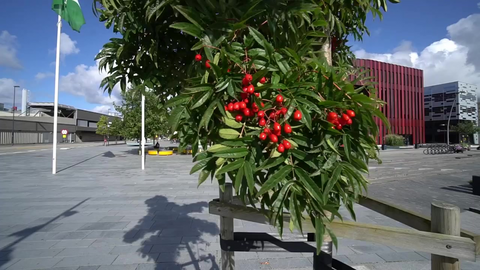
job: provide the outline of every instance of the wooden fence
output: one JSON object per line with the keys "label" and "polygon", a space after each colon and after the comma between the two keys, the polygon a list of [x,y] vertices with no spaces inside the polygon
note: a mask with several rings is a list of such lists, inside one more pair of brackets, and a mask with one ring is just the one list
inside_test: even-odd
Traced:
{"label": "wooden fence", "polygon": [[[480,254],[480,237],[470,232],[460,229],[460,211],[458,207],[452,205],[440,203],[432,203],[431,219],[425,217],[385,202],[367,197],[363,197],[358,203],[363,206],[409,226],[414,229],[407,229],[345,221],[334,220],[329,226],[337,237],[347,238],[398,247],[432,254],[431,270],[460,270],[459,259],[470,261],[476,261],[476,257]],[[221,241],[234,240],[234,219],[238,219],[263,224],[273,225],[267,217],[270,212],[257,209],[243,205],[239,199],[233,197],[232,184],[226,184],[224,193],[220,191],[220,198],[209,202],[209,213],[220,216],[220,233]],[[222,270],[234,270],[234,252],[222,248]],[[315,233],[315,230],[308,216],[302,222],[302,226],[305,232]],[[288,228],[290,220],[289,214],[284,212],[284,225]]]}

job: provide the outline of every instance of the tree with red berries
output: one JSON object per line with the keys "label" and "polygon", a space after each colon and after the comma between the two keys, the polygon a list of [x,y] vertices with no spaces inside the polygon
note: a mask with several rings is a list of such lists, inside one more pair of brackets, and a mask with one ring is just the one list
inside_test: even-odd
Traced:
{"label": "tree with red berries", "polygon": [[[356,90],[355,85],[362,77],[352,65],[352,54],[345,42],[336,43],[334,52],[331,47],[331,38],[342,39],[351,34],[354,38],[361,39],[361,35],[369,32],[364,23],[368,13],[381,16],[381,8],[386,9],[386,0],[335,0],[331,1],[289,0],[242,1],[204,0],[173,0],[167,1],[145,0],[96,0],[95,5],[101,21],[121,34],[122,38],[112,39],[99,54],[100,68],[108,68],[109,75],[102,84],[110,92],[118,82],[122,87],[124,78],[153,89],[171,110],[169,122],[172,130],[178,132],[182,148],[191,145],[195,164],[190,173],[198,173],[198,185],[209,179],[217,181],[222,189],[226,181],[231,181],[238,196],[245,202],[255,206],[258,201],[261,208],[271,210],[270,218],[283,231],[283,212],[288,211],[291,215],[290,229],[302,230],[301,221],[308,215],[316,229],[317,244],[321,244],[325,232],[331,234],[328,224],[334,217],[340,217],[339,209],[343,204],[354,217],[353,204],[367,186],[368,160],[376,157],[377,146],[375,139],[378,132],[374,117],[387,121],[379,109],[382,104],[376,97],[374,87],[368,83]],[[205,149],[211,144],[207,151],[198,153],[199,142]],[[350,74],[358,75],[356,80],[350,81]]]}

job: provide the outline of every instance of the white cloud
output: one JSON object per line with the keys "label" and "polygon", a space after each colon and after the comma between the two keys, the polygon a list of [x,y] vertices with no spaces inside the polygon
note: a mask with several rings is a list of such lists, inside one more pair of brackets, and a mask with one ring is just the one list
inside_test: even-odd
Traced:
{"label": "white cloud", "polygon": [[447,27],[448,38],[444,38],[433,43],[420,51],[414,49],[411,42],[404,41],[390,53],[369,53],[362,49],[358,50],[354,52],[357,58],[372,59],[422,69],[424,73],[425,86],[455,81],[461,81],[474,84],[480,86],[480,45],[480,14],[473,14]]}
{"label": "white cloud", "polygon": [[[14,81],[13,79],[7,78],[0,78],[0,103],[4,103],[5,107],[10,108],[13,102],[14,88],[15,85],[18,85],[18,82]],[[15,97],[16,99],[15,104],[16,102],[16,106],[20,108],[21,104],[21,100],[22,88],[17,88]]]}
{"label": "white cloud", "polygon": [[[76,45],[77,45],[77,41],[72,40],[67,34],[63,33],[61,33],[60,54],[62,59],[66,56],[68,55],[77,54],[81,51],[80,50]],[[50,53],[56,54],[56,49],[50,51]],[[55,65],[55,62],[53,62],[53,65]]]}
{"label": "white cloud", "polygon": [[0,66],[4,66],[10,68],[17,69],[21,69],[22,67],[19,60],[16,55],[17,52],[16,47],[16,36],[12,35],[8,32],[6,31],[2,31],[0,35]]}
{"label": "white cloud", "polygon": [[98,69],[98,61],[94,66],[80,65],[76,66],[75,71],[60,77],[59,87],[60,91],[67,92],[76,96],[83,97],[86,102],[93,104],[110,105],[114,102],[119,103],[121,100],[120,90],[117,86],[110,96],[101,89],[100,86],[101,81],[106,77],[107,73],[103,71],[101,73]]}
{"label": "white cloud", "polygon": [[35,79],[40,80],[44,79],[48,77],[53,77],[54,75],[54,73],[50,72],[44,72],[46,73],[40,72],[36,74]]}
{"label": "white cloud", "polygon": [[113,106],[105,105],[99,105],[101,106],[97,106],[92,109],[92,111],[105,114],[108,114],[109,110],[111,112],[115,112],[115,109],[114,111]]}

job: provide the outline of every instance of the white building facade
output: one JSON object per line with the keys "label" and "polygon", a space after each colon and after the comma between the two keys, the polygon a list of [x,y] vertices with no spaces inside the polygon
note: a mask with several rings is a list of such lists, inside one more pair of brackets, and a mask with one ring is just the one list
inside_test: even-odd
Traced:
{"label": "white building facade", "polygon": [[[471,84],[459,81],[425,87],[424,94],[424,111],[427,142],[445,142],[446,134],[446,125],[451,114],[450,125],[455,125],[463,121],[473,121],[476,125],[479,120],[478,116],[477,97],[478,86]],[[458,135],[452,132],[450,135],[450,143],[459,143]],[[479,139],[478,134],[474,134],[471,139],[474,144],[478,144]]]}

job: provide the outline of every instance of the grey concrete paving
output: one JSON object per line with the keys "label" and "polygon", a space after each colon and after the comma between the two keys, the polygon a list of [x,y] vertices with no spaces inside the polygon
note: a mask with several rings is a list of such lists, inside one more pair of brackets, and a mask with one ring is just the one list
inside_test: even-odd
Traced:
{"label": "grey concrete paving", "polygon": [[[218,217],[208,214],[207,202],[218,196],[218,187],[214,184],[206,183],[197,189],[196,175],[190,176],[191,158],[187,156],[147,157],[146,171],[140,171],[141,161],[135,147],[122,146],[96,147],[58,150],[58,175],[51,175],[51,154],[50,150],[0,155],[0,270],[31,269],[70,270],[141,269],[219,269],[220,248],[218,238]],[[340,239],[340,248],[335,253],[336,258],[358,269],[429,269],[429,255],[412,251],[346,239]],[[311,254],[279,253],[236,253],[236,269],[312,269]],[[401,227],[405,226],[359,206],[356,206],[358,221]],[[237,220],[235,224],[235,231],[260,232],[276,232],[275,228]],[[479,264],[464,262],[463,269],[480,269]],[[381,185],[382,179],[372,173],[373,185]],[[403,152],[387,153],[393,157]]]}

